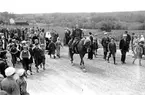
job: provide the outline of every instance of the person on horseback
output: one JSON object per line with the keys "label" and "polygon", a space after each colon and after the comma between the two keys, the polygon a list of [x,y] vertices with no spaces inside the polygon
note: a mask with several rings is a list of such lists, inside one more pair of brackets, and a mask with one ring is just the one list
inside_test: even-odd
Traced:
{"label": "person on horseback", "polygon": [[75,28],[72,32],[71,36],[72,42],[71,46],[73,53],[75,49],[75,47],[78,43],[83,37],[83,33],[84,34],[82,30],[79,28],[78,23]]}

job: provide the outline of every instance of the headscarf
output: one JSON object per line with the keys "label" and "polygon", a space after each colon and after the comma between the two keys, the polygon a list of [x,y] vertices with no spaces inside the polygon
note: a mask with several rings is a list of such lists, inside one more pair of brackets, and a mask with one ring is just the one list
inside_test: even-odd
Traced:
{"label": "headscarf", "polygon": [[145,39],[143,35],[141,35],[141,37],[139,41],[139,42],[144,41],[145,41]]}

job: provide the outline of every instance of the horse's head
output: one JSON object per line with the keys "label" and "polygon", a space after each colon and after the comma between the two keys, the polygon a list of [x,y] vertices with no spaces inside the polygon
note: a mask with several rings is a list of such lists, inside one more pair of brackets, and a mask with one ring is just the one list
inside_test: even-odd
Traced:
{"label": "horse's head", "polygon": [[89,37],[85,38],[84,39],[84,48],[87,49],[88,52],[90,49],[91,41]]}

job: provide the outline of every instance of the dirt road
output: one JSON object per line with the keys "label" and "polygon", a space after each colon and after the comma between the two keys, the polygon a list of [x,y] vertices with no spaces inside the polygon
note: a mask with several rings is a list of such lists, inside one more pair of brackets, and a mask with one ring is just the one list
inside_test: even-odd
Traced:
{"label": "dirt road", "polygon": [[34,75],[30,76],[27,80],[28,84],[28,90],[31,94],[32,95],[145,95],[145,61],[142,61],[143,66],[139,66],[137,61],[134,66],[133,64],[132,66],[132,60],[133,60],[131,56],[127,56],[127,64],[123,65],[120,62],[120,53],[118,50],[117,57],[117,64],[119,65],[114,65],[112,61],[112,57],[110,63],[107,63],[107,62],[103,60],[102,51],[102,49],[99,49],[97,58],[93,60],[88,60],[86,55],[85,58],[84,57],[87,72],[85,73],[80,70],[79,65],[80,59],[78,55],[74,55],[74,61],[75,65],[71,66],[68,56],[68,50],[65,46],[61,51],[61,56],[63,56],[59,59],[50,59],[48,55],[46,55],[46,69],[45,71],[41,70],[40,73],[35,73],[35,68],[33,68]]}

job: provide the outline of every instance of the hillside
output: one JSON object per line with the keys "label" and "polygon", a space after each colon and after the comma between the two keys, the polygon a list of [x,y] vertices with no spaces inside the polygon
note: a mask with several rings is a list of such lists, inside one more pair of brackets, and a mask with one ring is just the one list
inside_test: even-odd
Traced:
{"label": "hillside", "polygon": [[109,30],[113,29],[118,30],[123,29],[140,30],[144,30],[145,28],[145,11],[136,11],[132,12],[116,12],[98,13],[50,13],[32,14],[10,14],[10,17],[8,13],[6,15],[6,11],[5,13],[0,13],[0,20],[8,20],[9,18],[13,18],[17,20],[19,20],[23,19],[27,20],[31,23],[35,23],[34,22],[38,23],[42,23],[54,26],[72,27],[77,23],[83,28],[96,29],[100,29],[109,31]]}

